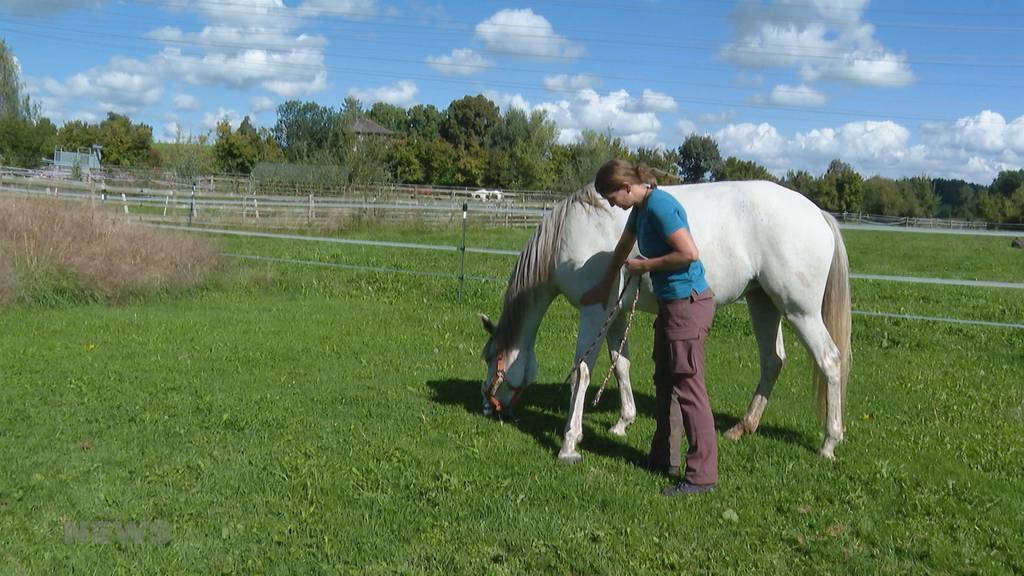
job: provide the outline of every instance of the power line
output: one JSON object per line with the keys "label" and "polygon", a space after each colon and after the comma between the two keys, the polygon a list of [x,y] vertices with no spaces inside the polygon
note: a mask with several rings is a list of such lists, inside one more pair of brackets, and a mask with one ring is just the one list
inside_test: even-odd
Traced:
{"label": "power line", "polygon": [[[932,29],[948,31],[1003,33],[1017,33],[1024,32],[1024,27],[979,26],[932,24],[917,22],[881,22],[871,21],[872,26],[889,28]],[[603,2],[592,2],[591,4],[621,12],[641,13],[646,12],[655,12],[697,15],[718,19],[724,19],[729,17],[718,12],[676,8],[663,5],[647,5],[642,8],[632,7]],[[363,12],[355,10],[336,10],[317,8],[316,14],[353,19],[370,19],[374,18],[395,20],[404,19],[402,16],[382,15],[376,12]],[[977,17],[978,13],[929,11],[906,11],[887,10],[887,12],[921,16]],[[231,12],[230,7],[237,7],[245,14],[252,14],[252,5],[238,1],[215,0],[204,0],[204,6],[217,6],[229,9],[221,11]],[[476,25],[452,18],[433,18],[437,21],[445,23],[457,29],[467,30]],[[828,7],[827,12],[838,12],[845,11],[857,14],[865,12],[880,12],[886,10],[867,8],[863,9],[834,7]],[[803,7],[809,12],[815,9],[820,10],[820,5],[813,3],[787,3],[785,7]],[[570,1],[544,0],[550,4],[559,4],[568,6],[578,11],[580,2],[574,0]],[[299,19],[303,18],[301,8],[295,8],[291,14],[285,13],[277,16]],[[539,26],[520,24],[507,24],[502,27],[514,29],[537,29]],[[1020,14],[1008,13],[992,13],[984,15],[995,18],[1020,17]],[[734,0],[705,0],[706,3],[715,3],[735,6]],[[821,14],[807,14],[805,21],[821,21]],[[191,6],[187,3],[171,3],[166,6],[185,9]],[[774,6],[757,4],[759,9],[770,9]],[[789,18],[801,18],[801,15],[787,14]],[[146,5],[147,3],[136,0],[133,3]]]}
{"label": "power line", "polygon": [[[673,95],[668,97],[654,96],[649,99],[688,103],[770,111],[790,112],[819,116],[875,117],[879,114],[866,110],[822,109],[751,102],[740,102],[715,99]],[[310,72],[328,71],[391,79],[410,79],[425,82],[464,85],[467,80],[447,77],[428,76],[421,74],[384,72],[377,69],[364,69],[323,65],[319,66],[295,63],[286,63],[275,67],[286,66],[277,76],[305,79],[309,77],[298,74],[295,70],[304,70]],[[596,78],[603,79],[700,88],[733,88],[726,85],[695,82],[670,78],[653,79],[638,77],[599,75],[588,75]],[[575,90],[562,90],[543,88],[530,84],[507,81],[487,81],[479,83],[488,86],[502,87],[529,93],[552,92],[575,94]],[[12,33],[45,38],[55,41],[124,49],[120,46],[93,40],[73,40],[65,36],[55,36],[0,27],[0,29]],[[205,46],[217,48],[248,49],[250,45],[221,42],[210,42],[200,43],[184,40],[169,40],[165,43],[193,47]],[[946,122],[951,120],[936,116],[897,114],[887,114],[886,118],[891,119],[936,122]],[[386,62],[423,64],[416,60],[368,56],[358,56],[359,58]],[[109,34],[105,36],[136,41],[145,41],[150,39],[138,36],[118,34]],[[80,30],[49,26],[36,26],[67,32],[86,33]],[[316,54],[348,58],[352,56],[337,53],[324,52]],[[293,50],[266,49],[267,52],[291,54]],[[504,71],[535,72],[530,69],[500,68]],[[782,90],[798,94],[801,90]]]}

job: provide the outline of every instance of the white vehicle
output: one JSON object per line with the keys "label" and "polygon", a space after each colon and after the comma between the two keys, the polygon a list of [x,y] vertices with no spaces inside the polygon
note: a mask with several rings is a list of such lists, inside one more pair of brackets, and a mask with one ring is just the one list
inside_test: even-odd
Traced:
{"label": "white vehicle", "polygon": [[479,189],[471,193],[471,196],[475,199],[486,201],[490,199],[497,200],[502,200],[503,196],[502,192],[499,190],[495,190]]}

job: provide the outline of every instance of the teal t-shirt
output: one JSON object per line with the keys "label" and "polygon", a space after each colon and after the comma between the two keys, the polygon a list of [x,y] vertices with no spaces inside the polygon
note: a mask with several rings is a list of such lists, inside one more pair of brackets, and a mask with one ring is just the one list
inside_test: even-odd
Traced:
{"label": "teal t-shirt", "polygon": [[[666,241],[667,237],[681,228],[689,229],[687,216],[684,208],[672,195],[658,188],[654,188],[649,193],[644,203],[633,208],[627,221],[626,227],[637,239],[640,252],[645,258],[656,258],[671,252],[672,248]],[[689,297],[692,291],[701,292],[708,287],[701,262],[697,260],[677,270],[654,271],[650,273],[655,296],[660,301],[668,301]]]}

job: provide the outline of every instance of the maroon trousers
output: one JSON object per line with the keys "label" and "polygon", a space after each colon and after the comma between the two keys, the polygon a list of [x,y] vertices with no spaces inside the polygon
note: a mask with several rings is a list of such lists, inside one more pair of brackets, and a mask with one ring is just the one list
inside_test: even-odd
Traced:
{"label": "maroon trousers", "polygon": [[654,348],[652,356],[655,366],[654,380],[656,393],[655,404],[656,430],[652,439],[649,460],[652,465],[680,467],[681,432],[685,433],[689,445],[683,479],[692,484],[705,485],[717,483],[717,444],[713,416],[704,382],[704,346],[714,318],[715,307],[712,290],[707,289],[700,293],[693,293],[687,298],[659,303],[659,310],[654,326]]}

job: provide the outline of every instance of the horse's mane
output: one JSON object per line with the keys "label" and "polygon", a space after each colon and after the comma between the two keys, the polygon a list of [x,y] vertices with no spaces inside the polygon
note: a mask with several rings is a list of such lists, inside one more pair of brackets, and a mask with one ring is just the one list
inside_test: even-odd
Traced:
{"label": "horse's mane", "polygon": [[607,203],[597,194],[592,183],[585,186],[557,204],[543,218],[532,236],[520,253],[509,279],[504,298],[502,313],[494,334],[499,350],[507,348],[517,337],[521,327],[521,321],[527,309],[533,305],[539,289],[547,286],[551,280],[558,257],[558,248],[564,224],[571,207],[575,205],[601,210],[608,210]]}

